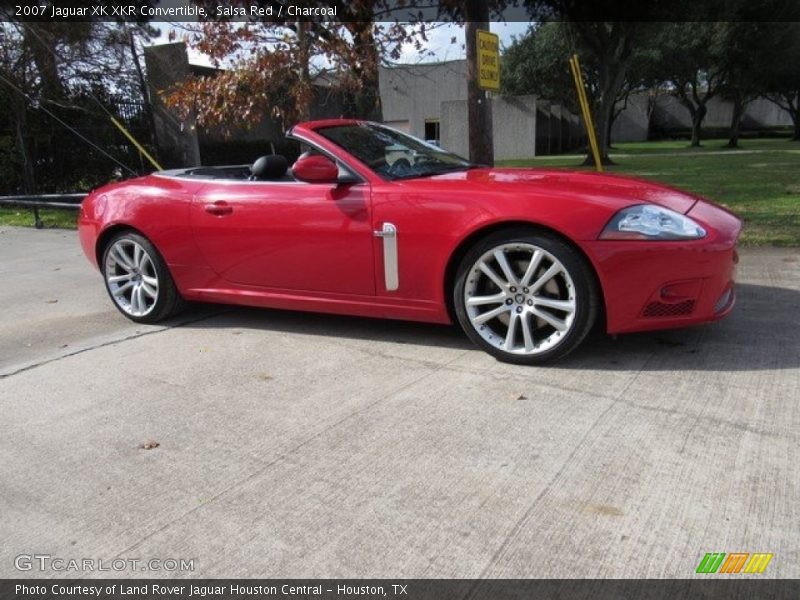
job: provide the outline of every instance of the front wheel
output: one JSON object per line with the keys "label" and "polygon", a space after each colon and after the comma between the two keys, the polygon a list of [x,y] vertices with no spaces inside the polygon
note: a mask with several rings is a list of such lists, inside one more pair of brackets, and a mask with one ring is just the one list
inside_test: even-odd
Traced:
{"label": "front wheel", "polygon": [[155,323],[172,315],[182,308],[184,303],[176,287],[165,262],[153,244],[143,236],[131,231],[126,231],[115,236],[107,245],[103,253],[102,264],[102,271],[108,293],[117,308],[127,317],[135,322],[146,323]]}
{"label": "front wheel", "polygon": [[552,235],[524,230],[505,230],[486,237],[469,251],[459,267],[453,292],[454,307],[459,323],[473,342],[499,360],[511,363],[533,365],[563,357],[581,343],[594,324],[598,310],[598,293],[593,274],[583,257],[569,245]]}

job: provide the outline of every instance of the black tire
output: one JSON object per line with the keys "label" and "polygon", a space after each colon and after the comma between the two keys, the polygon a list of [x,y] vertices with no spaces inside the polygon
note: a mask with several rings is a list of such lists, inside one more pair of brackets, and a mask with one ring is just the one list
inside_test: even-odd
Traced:
{"label": "black tire", "polygon": [[[592,268],[578,251],[555,235],[527,228],[511,228],[492,233],[479,241],[468,251],[459,265],[452,293],[453,305],[460,325],[470,339],[479,347],[501,361],[515,364],[536,365],[559,359],[578,347],[592,328],[599,312],[599,291]],[[556,273],[547,280],[543,277],[550,272]],[[510,269],[511,282],[507,276],[506,269]]]}
{"label": "black tire", "polygon": [[[184,308],[186,303],[180,295],[163,257],[149,240],[140,234],[132,231],[122,231],[109,239],[103,250],[100,268],[108,294],[116,308],[129,319],[136,322],[149,324],[156,323],[174,315]],[[144,252],[148,258],[137,264],[133,265],[133,259],[137,254],[141,257]],[[134,300],[134,292],[137,288],[143,289]],[[154,298],[150,295],[153,291],[152,281],[156,282]],[[136,245],[141,249],[141,253],[136,250]],[[121,289],[130,284],[127,290]],[[132,262],[125,262],[125,258]]]}

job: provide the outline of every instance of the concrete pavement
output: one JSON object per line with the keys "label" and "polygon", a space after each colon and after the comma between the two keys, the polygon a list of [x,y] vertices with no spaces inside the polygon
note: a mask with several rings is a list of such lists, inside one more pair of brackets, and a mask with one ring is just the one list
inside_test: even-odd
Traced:
{"label": "concrete pavement", "polygon": [[4,228],[0,230],[0,415],[0,576],[86,576],[82,572],[16,571],[13,558],[21,554],[47,554],[60,558],[194,559],[193,573],[123,571],[111,575],[237,577],[691,577],[705,552],[771,552],[775,556],[762,577],[800,578],[800,250],[744,250],[739,271],[739,304],[728,320],[701,328],[608,338],[599,334],[562,363],[544,368],[507,366],[472,347],[456,328],[274,311],[202,306],[161,327],[130,324],[111,306],[99,277],[82,258],[74,232]]}

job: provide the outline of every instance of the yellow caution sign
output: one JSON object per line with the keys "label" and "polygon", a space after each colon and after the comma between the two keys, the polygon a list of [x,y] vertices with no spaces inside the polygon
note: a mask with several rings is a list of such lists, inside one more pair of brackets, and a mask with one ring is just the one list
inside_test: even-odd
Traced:
{"label": "yellow caution sign", "polygon": [[478,84],[479,88],[485,90],[500,90],[500,84],[499,36],[484,30],[477,30],[477,50]]}

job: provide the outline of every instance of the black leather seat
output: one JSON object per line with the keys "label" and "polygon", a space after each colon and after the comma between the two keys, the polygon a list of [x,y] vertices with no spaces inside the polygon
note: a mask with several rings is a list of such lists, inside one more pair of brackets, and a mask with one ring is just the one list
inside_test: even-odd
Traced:
{"label": "black leather seat", "polygon": [[281,155],[267,155],[258,158],[250,168],[250,175],[249,179],[252,181],[268,181],[281,180],[285,178],[289,166],[286,158]]}

